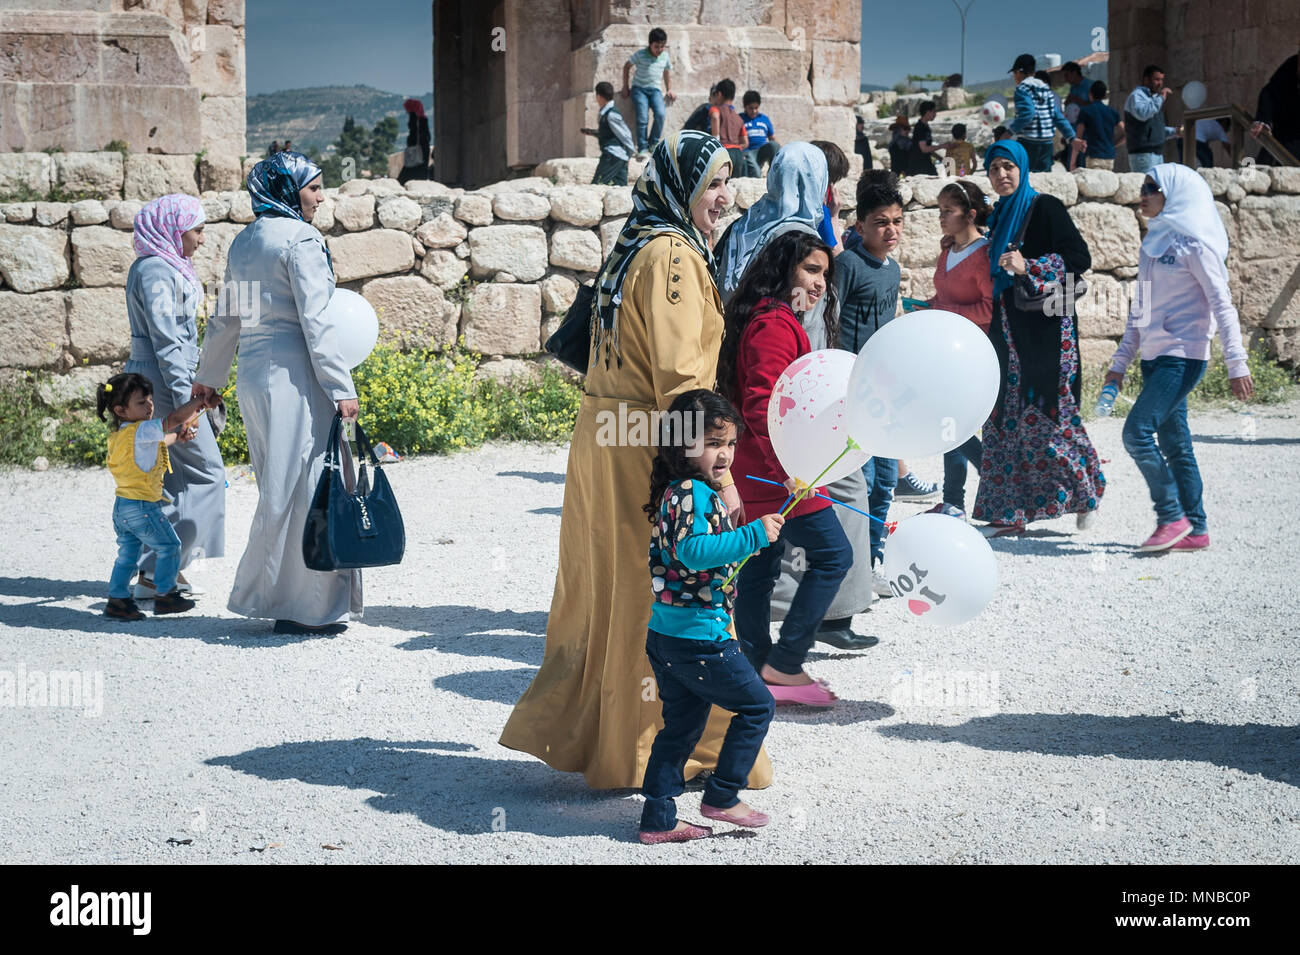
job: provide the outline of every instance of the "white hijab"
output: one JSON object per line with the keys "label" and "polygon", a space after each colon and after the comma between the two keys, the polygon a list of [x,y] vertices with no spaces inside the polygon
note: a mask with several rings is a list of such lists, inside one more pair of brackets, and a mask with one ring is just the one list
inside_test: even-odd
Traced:
{"label": "white hijab", "polygon": [[1165,200],[1161,213],[1148,221],[1148,230],[1141,247],[1143,252],[1155,260],[1169,251],[1180,236],[1197,240],[1215,252],[1220,260],[1226,260],[1229,247],[1228,235],[1217,210],[1210,186],[1199,173],[1180,163],[1161,163],[1147,172],[1160,188]]}
{"label": "white hijab", "polygon": [[771,163],[767,178],[767,194],[752,205],[730,228],[719,269],[719,289],[725,302],[736,288],[745,269],[758,251],[774,236],[800,225],[816,232],[823,217],[823,205],[829,182],[827,162],[820,149],[806,142],[793,142],[782,147]]}

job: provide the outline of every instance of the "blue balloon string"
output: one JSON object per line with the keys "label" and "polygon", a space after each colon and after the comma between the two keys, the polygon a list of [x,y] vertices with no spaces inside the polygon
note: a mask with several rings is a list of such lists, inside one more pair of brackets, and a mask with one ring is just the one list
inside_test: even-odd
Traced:
{"label": "blue balloon string", "polygon": [[[820,493],[816,493],[813,495],[829,502],[849,509],[869,519],[883,525],[888,523],[872,515],[867,512],[841,501],[836,500]],[[751,475],[745,475],[749,479],[780,487],[786,487],[783,484]],[[787,504],[791,498],[787,498]],[[784,506],[780,509],[784,510]]]}

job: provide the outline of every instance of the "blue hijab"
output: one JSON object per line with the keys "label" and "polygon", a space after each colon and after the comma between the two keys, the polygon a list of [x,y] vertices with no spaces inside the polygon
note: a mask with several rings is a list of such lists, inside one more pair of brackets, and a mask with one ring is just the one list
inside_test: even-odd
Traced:
{"label": "blue hijab", "polygon": [[1026,149],[1016,140],[1002,140],[989,146],[985,155],[985,167],[986,171],[994,159],[1001,157],[1009,159],[1018,166],[1020,174],[1019,186],[1013,194],[999,199],[988,221],[990,229],[989,260],[995,298],[1012,285],[1013,279],[998,263],[1002,255],[1008,250],[1008,246],[1018,235],[1034,199],[1039,194],[1029,185],[1028,159]]}
{"label": "blue hijab", "polygon": [[298,192],[314,179],[322,174],[322,169],[301,153],[295,152],[279,152],[257,163],[248,176],[247,185],[255,215],[259,217],[263,215],[279,216],[303,220]]}

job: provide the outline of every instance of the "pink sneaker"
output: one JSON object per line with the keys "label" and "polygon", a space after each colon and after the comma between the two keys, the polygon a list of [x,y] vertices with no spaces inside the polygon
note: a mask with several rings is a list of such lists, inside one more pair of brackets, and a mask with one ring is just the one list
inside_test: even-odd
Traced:
{"label": "pink sneaker", "polygon": [[1190,534],[1173,545],[1169,550],[1180,551],[1191,551],[1207,549],[1210,545],[1209,537],[1208,533],[1198,535],[1194,534]]}
{"label": "pink sneaker", "polygon": [[1138,548],[1139,552],[1158,552],[1168,550],[1191,533],[1191,525],[1189,520],[1185,517],[1168,524],[1158,525],[1154,533]]}
{"label": "pink sneaker", "polygon": [[731,823],[735,825],[750,828],[760,828],[766,826],[770,820],[768,815],[757,810],[753,810],[741,817],[731,816],[727,811],[701,803],[701,814],[709,819]]}

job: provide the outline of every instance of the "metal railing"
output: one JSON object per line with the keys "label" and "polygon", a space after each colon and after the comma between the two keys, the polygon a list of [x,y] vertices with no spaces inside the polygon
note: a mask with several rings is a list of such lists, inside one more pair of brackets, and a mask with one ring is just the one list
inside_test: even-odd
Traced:
{"label": "metal railing", "polygon": [[[1195,125],[1198,120],[1228,118],[1230,122],[1230,136],[1233,166],[1240,166],[1245,153],[1247,136],[1254,119],[1240,107],[1234,104],[1216,106],[1185,110],[1183,120],[1183,163],[1194,169],[1197,165]],[[1262,130],[1255,139],[1283,165],[1298,166],[1300,161],[1267,130]]]}

